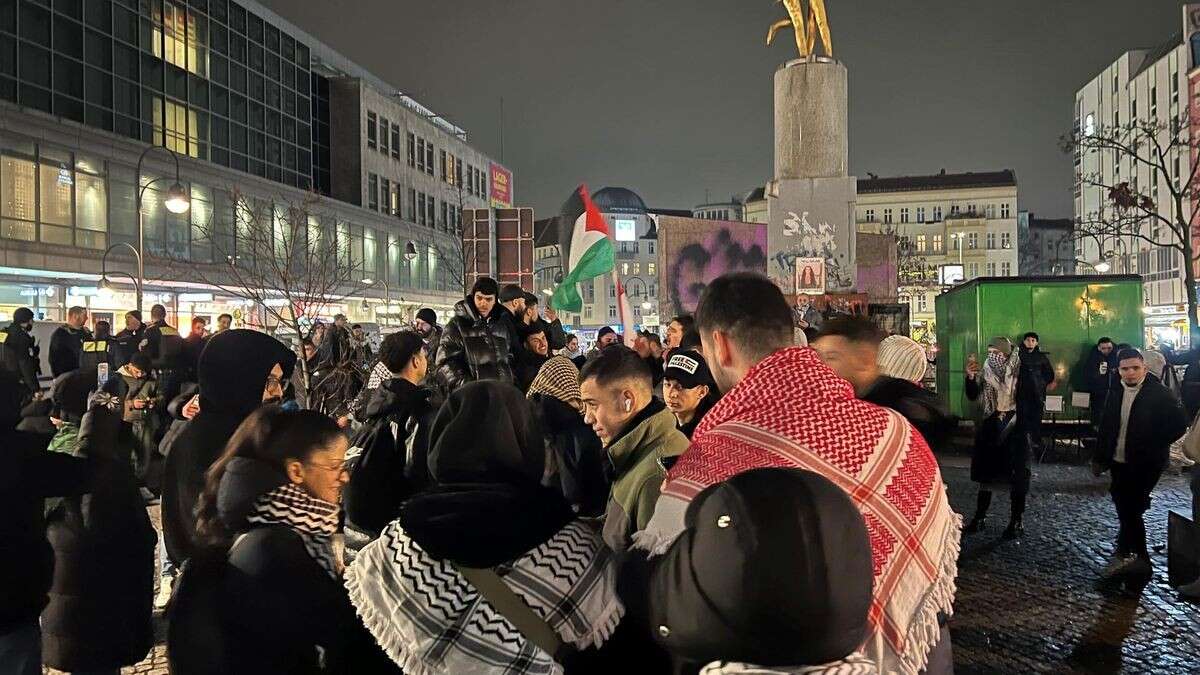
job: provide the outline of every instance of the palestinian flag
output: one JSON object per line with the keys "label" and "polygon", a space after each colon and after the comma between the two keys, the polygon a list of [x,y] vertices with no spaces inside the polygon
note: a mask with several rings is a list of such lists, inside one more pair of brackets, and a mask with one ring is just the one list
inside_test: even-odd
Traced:
{"label": "palestinian flag", "polygon": [[593,202],[585,185],[580,185],[562,207],[559,223],[560,231],[560,250],[564,276],[562,282],[555,288],[552,299],[554,309],[580,313],[583,304],[578,289],[578,284],[615,270],[614,248],[609,235],[609,227]]}

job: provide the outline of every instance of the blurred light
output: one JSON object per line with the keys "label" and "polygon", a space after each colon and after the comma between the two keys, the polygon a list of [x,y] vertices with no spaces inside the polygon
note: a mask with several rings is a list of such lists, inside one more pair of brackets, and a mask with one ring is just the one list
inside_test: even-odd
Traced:
{"label": "blurred light", "polygon": [[165,202],[166,207],[171,213],[180,214],[187,212],[190,207],[190,198],[186,191],[180,183],[177,182],[169,188]]}
{"label": "blurred light", "polygon": [[1095,270],[1100,273],[1105,273],[1109,272],[1111,268],[1110,264],[1107,261],[1103,260],[1094,265]]}

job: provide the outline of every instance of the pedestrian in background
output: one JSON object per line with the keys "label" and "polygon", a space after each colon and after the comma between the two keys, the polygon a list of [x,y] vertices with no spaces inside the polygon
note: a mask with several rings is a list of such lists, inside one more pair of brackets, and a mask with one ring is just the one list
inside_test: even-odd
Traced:
{"label": "pedestrian in background", "polygon": [[1137,349],[1124,349],[1117,354],[1121,387],[1108,397],[1103,413],[1092,471],[1097,475],[1109,470],[1111,474],[1111,494],[1120,524],[1114,555],[1102,572],[1102,577],[1108,579],[1124,576],[1149,577],[1152,567],[1147,547],[1144,514],[1150,505],[1150,495],[1168,462],[1170,445],[1187,430],[1187,419],[1178,401],[1156,378],[1149,376],[1143,355]]}
{"label": "pedestrian in background", "polygon": [[1004,539],[1013,539],[1023,532],[1023,519],[1031,476],[1031,449],[1019,429],[1016,395],[1019,367],[1017,356],[1012,355],[1013,345],[1007,337],[994,337],[989,344],[986,361],[982,365],[972,358],[966,364],[965,394],[969,400],[980,400],[983,417],[977,426],[971,465],[971,479],[980,484],[975,514],[964,530],[969,534],[981,531],[984,527],[995,488],[1009,489],[1011,499],[1009,524],[1003,534]]}
{"label": "pedestrian in background", "polygon": [[603,326],[597,332],[596,341],[592,349],[587,352],[586,361],[589,361],[599,356],[602,351],[607,347],[619,342],[620,337],[612,327],[608,326]]}
{"label": "pedestrian in background", "polygon": [[511,316],[508,310],[497,306],[498,283],[488,277],[480,277],[475,282],[469,295],[455,305],[455,315],[446,325],[437,354],[437,379],[441,394],[445,397],[467,382],[483,380],[494,380],[513,383],[513,356],[517,347],[506,316]]}
{"label": "pedestrian in background", "polygon": [[427,359],[431,366],[437,362],[437,351],[443,330],[437,321],[437,314],[432,308],[424,307],[417,312],[413,324],[414,328],[424,341]]}
{"label": "pedestrian in background", "polygon": [[119,367],[127,363],[134,353],[140,350],[141,344],[144,338],[145,327],[142,321],[142,313],[136,309],[126,313],[124,317],[124,328],[115,336],[116,346],[116,358],[114,367]]}
{"label": "pedestrian in background", "polygon": [[1119,379],[1117,372],[1117,353],[1112,339],[1108,337],[1101,337],[1088,355],[1084,371],[1086,390],[1089,395],[1089,404],[1092,427],[1099,428],[1101,413],[1104,409],[1107,396],[1117,386]]}
{"label": "pedestrian in background", "polygon": [[689,350],[676,350],[667,360],[663,378],[664,401],[676,419],[678,428],[690,441],[693,437],[694,432],[706,414],[720,399],[720,393],[704,358],[697,352]]}
{"label": "pedestrian in background", "polygon": [[667,327],[664,348],[669,351],[680,347],[681,341],[684,335],[690,331],[694,330],[695,323],[694,318],[690,315],[680,315],[672,318]]}
{"label": "pedestrian in background", "polygon": [[1015,394],[1017,409],[1018,430],[1029,444],[1031,454],[1041,448],[1041,430],[1047,392],[1055,389],[1056,385],[1054,369],[1047,356],[1040,348],[1040,339],[1037,333],[1031,331],[1024,334],[1019,349],[1018,360],[1019,364],[1018,377]]}
{"label": "pedestrian in background", "polygon": [[24,384],[29,393],[36,396],[40,393],[40,384],[38,379],[40,374],[40,348],[36,343],[32,333],[34,314],[29,308],[21,307],[14,311],[12,323],[3,331],[3,347],[0,351],[0,366],[17,375]]}

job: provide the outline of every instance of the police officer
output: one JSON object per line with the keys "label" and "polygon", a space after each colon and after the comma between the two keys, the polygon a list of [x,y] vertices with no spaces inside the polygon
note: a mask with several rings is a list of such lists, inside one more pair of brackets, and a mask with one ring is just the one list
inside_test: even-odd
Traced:
{"label": "police officer", "polygon": [[3,333],[3,348],[0,352],[0,363],[6,369],[18,375],[25,386],[35,395],[41,391],[38,379],[40,372],[40,349],[31,333],[33,325],[33,313],[29,308],[21,307],[14,312],[12,322]]}
{"label": "police officer", "polygon": [[171,401],[178,395],[185,368],[185,342],[176,329],[166,322],[166,308],[158,303],[151,308],[151,322],[147,327],[139,349],[150,357],[154,377],[158,383],[163,401]]}

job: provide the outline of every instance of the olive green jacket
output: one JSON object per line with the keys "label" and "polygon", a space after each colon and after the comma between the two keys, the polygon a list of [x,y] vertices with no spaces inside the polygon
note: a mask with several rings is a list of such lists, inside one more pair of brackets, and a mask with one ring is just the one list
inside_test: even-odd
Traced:
{"label": "olive green jacket", "polygon": [[630,422],[632,426],[608,446],[607,452],[614,478],[610,498],[606,510],[603,537],[607,545],[616,552],[622,552],[629,548],[634,533],[644,528],[652,516],[666,472],[660,462],[662,458],[678,456],[686,450],[689,444],[687,437],[677,430],[675,416],[656,399]]}

